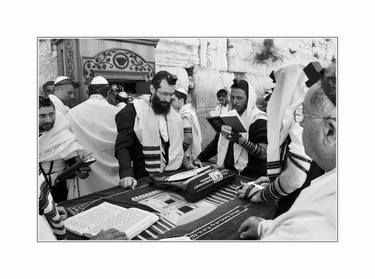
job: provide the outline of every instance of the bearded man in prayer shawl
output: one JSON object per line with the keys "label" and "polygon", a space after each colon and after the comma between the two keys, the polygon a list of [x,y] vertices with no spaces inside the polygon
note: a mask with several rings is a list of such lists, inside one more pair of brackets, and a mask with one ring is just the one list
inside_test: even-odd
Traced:
{"label": "bearded man in prayer shawl", "polygon": [[198,120],[196,113],[192,107],[190,103],[186,103],[188,96],[186,92],[183,88],[177,88],[172,98],[172,106],[180,115],[182,119],[183,123],[184,134],[183,149],[188,163],[190,164],[197,158],[201,151],[201,145],[202,139],[200,126]]}
{"label": "bearded man in prayer shawl", "polygon": [[[76,141],[76,137],[74,135],[69,129],[69,124],[66,120],[60,113],[55,111],[55,107],[49,97],[41,97],[39,99],[39,162],[40,170],[44,176],[54,199],[57,203],[73,197],[69,193],[73,192],[76,187],[76,181],[74,178],[61,181],[55,183],[56,177],[66,169],[66,167],[73,165],[78,160],[80,156],[84,155],[85,151],[81,145]],[[76,174],[83,178],[87,177],[87,172],[90,168],[84,168]]]}
{"label": "bearded man in prayer shawl", "polygon": [[266,114],[258,109],[256,106],[257,95],[252,87],[247,81],[234,79],[231,88],[231,93],[230,97],[229,110],[236,109],[244,125],[248,132],[239,134],[228,130],[222,126],[221,133],[217,133],[215,137],[201,153],[198,157],[198,162],[202,161],[206,161],[217,154],[217,165],[237,172],[242,175],[254,178],[265,175],[266,171],[267,128],[267,123]]}
{"label": "bearded man in prayer shawl", "polygon": [[246,198],[252,196],[251,202],[263,202],[271,200],[278,200],[278,209],[277,216],[289,209],[299,194],[301,190],[308,186],[312,180],[323,174],[325,172],[313,162],[310,157],[306,155],[302,141],[302,134],[303,128],[293,120],[293,112],[302,102],[306,94],[307,88],[305,84],[307,77],[303,71],[303,65],[290,65],[280,69],[273,74],[277,83],[267,107],[268,129],[267,168],[268,177],[262,177],[254,182],[266,187],[259,192],[259,189],[248,185],[238,190],[239,196]]}
{"label": "bearded man in prayer shawl", "polygon": [[54,105],[57,112],[64,116],[66,116],[66,115],[69,110],[69,106],[70,102],[74,99],[75,90],[73,81],[69,78],[65,76],[60,76],[55,79],[54,84],[53,92],[49,96]]}
{"label": "bearded man in prayer shawl", "polygon": [[171,109],[171,98],[175,91],[177,77],[166,71],[160,71],[153,76],[150,86],[151,95],[143,95],[135,99],[130,103],[116,115],[116,123],[118,132],[115,149],[115,154],[119,162],[120,185],[124,187],[135,187],[137,184],[137,179],[158,173],[180,169],[184,159],[183,144],[183,131],[182,120],[178,113]]}
{"label": "bearded man in prayer shawl", "polygon": [[96,76],[91,82],[88,88],[89,99],[76,106],[69,111],[67,116],[70,126],[78,141],[88,152],[91,152],[96,161],[91,166],[91,174],[89,178],[85,180],[79,180],[79,192],[75,193],[76,196],[83,196],[115,186],[119,185],[118,168],[118,163],[114,155],[114,146],[117,133],[115,122],[115,116],[120,109],[108,103],[107,99],[109,88],[109,84],[107,80],[100,76]]}
{"label": "bearded man in prayer shawl", "polygon": [[318,77],[309,89],[304,99],[301,107],[297,107],[293,113],[295,122],[303,127],[302,139],[306,154],[310,156],[325,173],[312,181],[310,186],[301,192],[290,209],[273,220],[265,220],[254,215],[243,222],[239,230],[240,238],[259,238],[263,240],[296,240],[309,241],[313,240],[326,241],[337,241],[337,187],[336,154],[337,127],[336,120],[336,66],[333,64],[317,73]]}

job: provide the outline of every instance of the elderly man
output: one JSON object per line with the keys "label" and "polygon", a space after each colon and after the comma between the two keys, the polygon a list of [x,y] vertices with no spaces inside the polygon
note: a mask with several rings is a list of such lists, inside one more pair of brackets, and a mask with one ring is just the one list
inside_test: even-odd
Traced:
{"label": "elderly man", "polygon": [[267,128],[267,122],[265,113],[259,110],[256,106],[257,95],[252,87],[244,80],[239,80],[235,79],[231,88],[231,95],[229,105],[230,109],[235,109],[238,113],[248,132],[239,134],[227,130],[222,126],[221,133],[217,133],[212,141],[208,145],[199,155],[196,163],[206,161],[217,154],[217,165],[222,166],[231,170],[236,171],[240,174],[249,177],[256,178],[266,173]]}
{"label": "elderly man", "polygon": [[241,238],[259,238],[262,240],[337,240],[337,234],[336,189],[337,185],[336,162],[336,141],[337,135],[336,112],[336,80],[335,67],[331,67],[326,69],[322,72],[321,79],[310,88],[303,102],[302,109],[298,107],[294,113],[294,118],[303,128],[302,138],[306,153],[309,156],[327,173],[312,181],[310,186],[302,191],[290,210],[273,220],[264,220],[258,217],[253,216],[246,220],[241,226],[239,230]]}
{"label": "elderly man", "polygon": [[65,76],[60,76],[55,79],[54,84],[54,88],[53,92],[49,96],[55,107],[56,111],[60,113],[61,115],[66,116],[66,115],[69,110],[69,106],[70,102],[74,99],[75,90],[73,81],[69,78]]}
{"label": "elderly man", "polygon": [[83,196],[98,191],[118,185],[119,181],[118,172],[118,163],[114,155],[114,149],[117,132],[115,122],[115,116],[120,109],[108,103],[106,97],[108,96],[109,84],[107,80],[100,76],[93,78],[89,86],[88,91],[89,99],[71,109],[67,115],[71,130],[73,131],[79,143],[89,152],[91,152],[96,160],[91,166],[91,173],[90,177],[83,181],[79,180],[79,192],[76,193],[77,196]]}
{"label": "elderly man", "polygon": [[[64,201],[73,197],[71,194],[76,186],[75,181],[70,177],[71,179],[60,181],[56,181],[57,176],[63,172],[68,166],[72,165],[77,161],[77,157],[85,154],[85,152],[82,146],[76,141],[76,137],[74,135],[69,129],[69,124],[61,114],[55,111],[55,108],[49,97],[39,97],[39,161],[40,171],[43,175],[49,187],[53,197],[56,202]],[[87,177],[86,169],[76,174],[84,178]]]}
{"label": "elderly man", "polygon": [[182,164],[184,155],[183,148],[183,134],[182,121],[178,113],[171,109],[171,98],[175,91],[177,77],[166,71],[159,71],[153,78],[150,85],[151,95],[143,95],[135,99],[116,115],[116,122],[118,133],[115,148],[115,154],[119,162],[120,185],[124,187],[135,187],[138,179],[149,175],[166,171],[179,169]]}
{"label": "elderly man", "polygon": [[202,139],[200,126],[198,120],[196,113],[192,107],[190,103],[187,103],[187,98],[188,96],[186,92],[183,88],[178,88],[180,89],[176,89],[175,93],[172,98],[172,106],[180,115],[182,119],[183,123],[184,135],[183,148],[187,159],[189,163],[196,159],[202,150],[201,145]]}

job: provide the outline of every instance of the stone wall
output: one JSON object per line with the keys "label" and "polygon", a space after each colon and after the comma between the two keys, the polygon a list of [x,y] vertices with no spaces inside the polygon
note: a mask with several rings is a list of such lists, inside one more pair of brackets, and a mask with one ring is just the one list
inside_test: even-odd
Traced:
{"label": "stone wall", "polygon": [[[274,61],[270,59],[261,61],[258,59],[265,50],[265,38],[162,38],[158,43],[155,50],[156,71],[164,69],[178,76],[178,87],[182,87],[186,90],[190,89],[192,97],[200,115],[204,115],[216,105],[216,92],[223,87],[230,88],[234,77],[242,77],[250,82],[259,96],[263,95],[265,90],[269,89],[273,86],[269,75],[272,71],[289,64],[297,63],[306,64],[311,61],[318,61],[325,67],[337,51],[337,40],[333,38],[274,38],[272,48],[275,55],[278,59]],[[39,88],[48,80],[54,80],[58,73],[56,48],[52,45],[50,40],[39,40]],[[193,67],[192,75],[190,79],[186,70]]]}
{"label": "stone wall", "polygon": [[58,76],[57,55],[56,47],[51,44],[51,40],[44,39],[40,39],[38,44],[39,44],[38,50],[39,66],[38,64],[39,69],[38,82],[39,93],[43,92],[42,91],[42,87],[44,83],[50,80],[54,81],[57,76]]}
{"label": "stone wall", "polygon": [[[223,87],[229,88],[234,77],[244,78],[252,84],[259,97],[267,90],[274,86],[269,76],[272,71],[284,66],[297,63],[306,64],[312,61],[319,61],[323,66],[327,66],[332,57],[336,57],[337,47],[337,40],[333,38],[275,38],[270,41],[264,38],[253,38],[249,39],[243,38],[199,38],[195,39],[189,38],[162,38],[158,44],[155,51],[156,70],[165,69],[179,76],[181,86],[187,89],[188,83],[186,68],[194,67],[192,79],[194,83],[192,93],[195,99],[199,114],[204,115],[216,105],[216,92]],[[263,54],[267,52],[265,44],[272,44],[272,56],[268,59]]]}

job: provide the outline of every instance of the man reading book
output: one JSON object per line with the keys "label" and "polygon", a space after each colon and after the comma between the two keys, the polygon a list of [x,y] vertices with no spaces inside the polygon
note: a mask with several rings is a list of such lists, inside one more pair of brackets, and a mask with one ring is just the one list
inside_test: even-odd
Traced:
{"label": "man reading book", "polygon": [[221,132],[216,134],[214,139],[208,145],[198,156],[198,161],[206,161],[217,154],[217,165],[236,171],[242,175],[254,178],[264,175],[266,171],[267,127],[267,122],[265,113],[259,110],[256,106],[257,95],[252,87],[247,81],[234,79],[231,88],[231,94],[229,106],[230,110],[235,109],[240,116],[242,122],[247,130],[245,133],[237,133],[233,131],[230,126],[221,126]]}

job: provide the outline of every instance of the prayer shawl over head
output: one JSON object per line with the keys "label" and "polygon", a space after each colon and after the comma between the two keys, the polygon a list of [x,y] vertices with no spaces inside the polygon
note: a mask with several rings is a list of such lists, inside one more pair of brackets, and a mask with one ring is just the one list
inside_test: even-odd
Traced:
{"label": "prayer shawl over head", "polygon": [[[145,161],[145,169],[150,174],[161,173],[165,171],[177,170],[181,167],[184,154],[183,151],[183,130],[181,116],[171,108],[170,111],[166,116],[166,130],[161,125],[160,117],[155,114],[150,103],[150,95],[142,95],[134,100],[133,104],[136,111],[136,115],[134,127],[134,131],[142,146],[142,149]],[[163,150],[161,139],[162,135],[165,141],[165,133],[167,129],[169,142],[168,157],[168,164],[164,167],[162,154]]]}
{"label": "prayer shawl over head", "polygon": [[55,111],[60,113],[61,115],[66,116],[67,112],[69,111],[69,107],[65,105],[64,104],[58,97],[53,94],[48,95],[48,96],[53,103],[55,107]]}
{"label": "prayer shawl over head", "polygon": [[192,122],[192,134],[193,138],[192,143],[188,150],[188,151],[191,150],[191,152],[193,159],[196,159],[202,150],[201,145],[202,140],[201,131],[197,116],[190,103],[185,105],[180,109],[180,114],[182,119],[186,118],[186,120],[187,118],[191,124]]}
{"label": "prayer shawl over head", "polygon": [[[259,110],[256,106],[257,95],[249,82],[249,87],[247,107],[240,117],[247,131],[255,121],[261,119],[267,120],[266,115],[263,111]],[[247,166],[248,162],[248,153],[246,149],[240,145],[235,143],[233,147],[234,161],[234,167],[240,172]],[[225,139],[220,133],[218,144],[217,161],[217,165],[223,166],[229,144],[229,140]],[[248,141],[248,131],[244,133],[239,133]],[[232,110],[232,105],[233,104],[229,103],[229,110]]]}
{"label": "prayer shawl over head", "polygon": [[[267,107],[267,114],[268,124],[267,135],[268,139],[267,154],[267,169],[268,175],[273,181],[281,172],[281,163],[282,159],[280,154],[282,152],[281,147],[289,134],[291,142],[289,146],[290,151],[307,159],[310,159],[305,153],[302,141],[302,133],[303,129],[299,124],[294,121],[293,114],[294,110],[302,103],[306,93],[305,88],[305,82],[307,78],[303,72],[303,65],[290,65],[274,72],[276,81],[276,85]],[[302,162],[308,170],[310,165]]]}
{"label": "prayer shawl over head", "polygon": [[78,155],[78,152],[82,152],[83,148],[76,140],[75,136],[69,129],[69,124],[67,120],[60,113],[56,111],[55,121],[53,126],[50,131],[43,132],[39,139],[39,162],[43,162],[59,160],[64,160],[72,158]]}
{"label": "prayer shawl over head", "polygon": [[81,196],[106,189],[118,185],[119,179],[118,169],[119,167],[118,162],[114,155],[114,147],[117,134],[117,130],[115,122],[115,116],[119,110],[116,106],[110,105],[102,95],[93,94],[89,99],[73,108],[68,113],[67,118],[70,123],[70,127],[76,136],[77,140],[87,151],[91,153],[96,160],[90,167],[91,171],[87,179],[79,179],[79,189],[80,193],[75,193]]}

